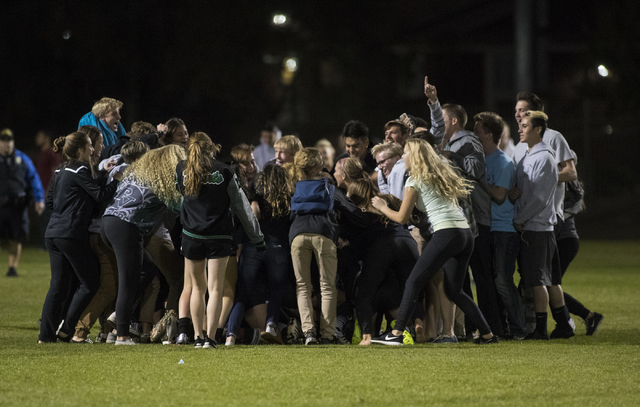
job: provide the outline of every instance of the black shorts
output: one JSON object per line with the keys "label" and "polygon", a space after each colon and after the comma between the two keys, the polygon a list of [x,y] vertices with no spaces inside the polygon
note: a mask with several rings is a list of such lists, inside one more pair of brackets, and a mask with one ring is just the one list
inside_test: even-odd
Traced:
{"label": "black shorts", "polygon": [[552,278],[552,260],[556,247],[554,234],[550,231],[546,232],[524,231],[520,236],[520,247],[518,263],[522,278],[527,285],[532,287],[539,286],[550,286],[555,283]]}
{"label": "black shorts", "polygon": [[29,223],[28,211],[26,207],[21,208],[11,207],[0,208],[0,238],[23,243],[28,239]]}
{"label": "black shorts", "polygon": [[214,259],[228,257],[232,254],[232,240],[214,239],[199,239],[188,236],[182,233],[181,252],[184,257],[190,260],[195,260]]}

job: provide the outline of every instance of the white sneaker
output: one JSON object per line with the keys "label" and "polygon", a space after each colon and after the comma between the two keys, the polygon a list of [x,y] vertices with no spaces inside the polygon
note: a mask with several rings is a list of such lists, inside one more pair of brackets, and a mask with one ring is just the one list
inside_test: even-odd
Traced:
{"label": "white sneaker", "polygon": [[121,340],[116,340],[115,344],[116,346],[121,345],[137,345],[137,343],[132,340],[134,339],[128,338],[127,339]]}
{"label": "white sneaker", "polygon": [[110,331],[107,335],[106,343],[111,344],[115,343],[117,339],[117,335],[115,333],[111,332]]}

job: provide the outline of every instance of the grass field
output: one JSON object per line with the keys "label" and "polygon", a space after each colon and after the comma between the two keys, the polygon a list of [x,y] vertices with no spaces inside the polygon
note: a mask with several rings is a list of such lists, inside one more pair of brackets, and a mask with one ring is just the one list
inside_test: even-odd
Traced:
{"label": "grass field", "polygon": [[564,288],[590,308],[603,313],[605,317],[597,336],[584,336],[584,325],[578,322],[577,334],[573,339],[544,342],[503,342],[488,347],[470,344],[391,347],[325,346],[237,346],[232,349],[196,350],[191,347],[148,345],[118,348],[107,344],[84,345],[55,344],[37,345],[38,321],[50,278],[47,252],[26,249],[17,278],[5,278],[7,256],[4,249],[0,257],[0,406],[95,405],[174,406],[203,405],[245,406],[254,405],[386,406],[391,405],[534,405],[637,406],[640,402],[640,242],[586,241],[565,278]]}

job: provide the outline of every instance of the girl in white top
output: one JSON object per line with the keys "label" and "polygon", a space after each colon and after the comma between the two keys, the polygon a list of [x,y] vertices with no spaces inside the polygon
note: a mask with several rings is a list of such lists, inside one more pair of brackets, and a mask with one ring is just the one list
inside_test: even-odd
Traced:
{"label": "girl in white top", "polygon": [[438,156],[427,141],[419,139],[407,139],[402,158],[411,176],[406,183],[403,202],[399,211],[392,211],[383,199],[375,196],[372,200],[372,205],[393,221],[403,224],[407,224],[414,205],[428,216],[434,230],[432,238],[422,252],[406,283],[394,330],[389,333],[372,340],[372,343],[391,345],[403,345],[403,333],[409,318],[413,313],[419,294],[436,272],[444,266],[445,274],[445,290],[448,296],[472,321],[478,328],[481,335],[475,343],[497,343],[497,338],[492,333],[483,315],[471,298],[461,290],[474,244],[474,239],[464,216],[457,204],[457,199],[469,195],[469,184]]}

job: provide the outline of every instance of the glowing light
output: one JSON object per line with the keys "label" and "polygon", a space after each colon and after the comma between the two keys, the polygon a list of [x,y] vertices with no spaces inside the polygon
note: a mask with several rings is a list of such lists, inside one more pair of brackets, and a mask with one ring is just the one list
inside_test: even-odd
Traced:
{"label": "glowing light", "polygon": [[64,31],[62,36],[64,40],[69,40],[71,37],[71,30],[66,30]]}
{"label": "glowing light", "polygon": [[604,129],[605,133],[608,135],[609,135],[613,134],[613,127],[610,125],[606,125]]}
{"label": "glowing light", "polygon": [[282,25],[286,23],[287,22],[287,18],[285,15],[281,14],[276,14],[273,16],[273,20],[272,20],[274,25]]}
{"label": "glowing light", "polygon": [[598,71],[599,75],[603,77],[607,77],[609,74],[608,70],[607,69],[604,65],[600,65],[599,67],[598,65]]}
{"label": "glowing light", "polygon": [[285,67],[287,71],[291,72],[295,72],[298,68],[298,62],[297,58],[287,58],[285,62]]}

